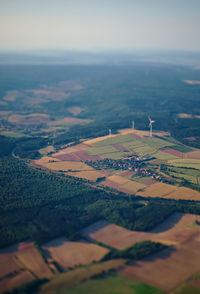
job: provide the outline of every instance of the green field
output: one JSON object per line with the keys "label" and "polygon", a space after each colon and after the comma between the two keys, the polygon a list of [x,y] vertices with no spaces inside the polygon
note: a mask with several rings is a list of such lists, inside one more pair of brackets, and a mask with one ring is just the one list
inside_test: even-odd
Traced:
{"label": "green field", "polygon": [[172,146],[175,144],[168,141],[163,140],[159,138],[147,138],[145,139],[141,139],[140,141],[149,146],[156,148],[157,150],[161,148],[163,148],[168,146]]}
{"label": "green field", "polygon": [[171,154],[166,153],[164,152],[159,151],[156,153],[152,155],[158,159],[163,160],[170,160],[177,159],[177,157]]}
{"label": "green field", "polygon": [[195,150],[187,146],[183,145],[179,145],[181,144],[177,145],[173,145],[172,148],[172,149],[176,150],[180,152],[186,153],[192,151],[193,151]]}
{"label": "green field", "polygon": [[91,155],[101,155],[105,158],[118,159],[120,159],[126,156],[132,152],[124,152],[117,150],[114,146],[110,145],[104,145],[106,146],[96,147],[90,148],[86,150],[87,153]]}
{"label": "green field", "polygon": [[150,155],[155,152],[156,152],[156,149],[150,146],[141,146],[143,147],[138,147],[134,148],[134,151],[140,156]]}
{"label": "green field", "polygon": [[184,167],[189,168],[200,169],[200,160],[196,159],[177,159],[173,160],[169,160],[168,163],[170,165],[178,167]]}
{"label": "green field", "polygon": [[3,131],[2,130],[1,135],[8,137],[19,138],[26,137],[28,136],[22,133],[23,132],[11,131]]}
{"label": "green field", "polygon": [[[113,137],[97,142],[93,144],[91,144],[95,147],[108,146],[108,145],[117,144],[117,143],[119,144],[130,142],[136,142],[138,141],[131,136],[129,135],[119,135],[114,137]],[[122,145],[126,146],[124,144]]]}
{"label": "green field", "polygon": [[[56,276],[42,287],[38,293],[41,294],[45,294],[68,293],[72,288],[71,287],[78,285],[83,282],[88,280],[95,276],[100,275],[103,273],[109,272],[111,270],[117,269],[125,264],[126,260],[122,259],[117,259],[119,260],[112,260],[96,264],[92,264],[87,266],[80,267],[76,269],[69,271],[63,273]],[[72,292],[75,293],[79,293],[77,292]]]}
{"label": "green field", "polygon": [[59,292],[61,294],[115,294],[160,294],[164,293],[160,290],[148,285],[141,283],[135,281],[127,277],[122,276],[118,274],[113,274],[106,277],[98,278],[89,280],[84,282],[79,285],[70,288],[65,291]]}

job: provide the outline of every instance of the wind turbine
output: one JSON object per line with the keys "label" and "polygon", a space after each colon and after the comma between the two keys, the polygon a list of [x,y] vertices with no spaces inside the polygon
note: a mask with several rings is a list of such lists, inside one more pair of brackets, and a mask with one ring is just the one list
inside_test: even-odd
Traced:
{"label": "wind turbine", "polygon": [[152,121],[149,115],[148,117],[149,120],[150,124],[149,122],[150,132],[150,137],[152,137],[152,124],[156,122],[153,120]]}
{"label": "wind turbine", "polygon": [[109,131],[109,136],[111,136],[112,132],[110,128]]}
{"label": "wind turbine", "polygon": [[132,122],[132,128],[134,131],[135,126],[134,119]]}

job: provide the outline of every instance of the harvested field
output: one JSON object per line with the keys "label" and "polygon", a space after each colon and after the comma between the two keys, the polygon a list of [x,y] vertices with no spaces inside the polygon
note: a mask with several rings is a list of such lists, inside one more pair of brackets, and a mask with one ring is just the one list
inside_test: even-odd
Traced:
{"label": "harvested field", "polygon": [[103,181],[102,180],[101,185],[108,186],[110,188],[112,188],[125,193],[130,194],[132,193],[128,190],[124,188],[118,184],[114,182],[107,179]]}
{"label": "harvested field", "polygon": [[85,143],[91,145],[92,145],[98,142],[105,140],[109,138],[112,138],[117,136],[117,134],[115,135],[110,135],[99,137],[92,139],[90,139],[84,142]]}
{"label": "harvested field", "polygon": [[76,116],[77,115],[79,115],[83,110],[83,108],[76,106],[72,107],[68,107],[67,110],[69,112]]}
{"label": "harvested field", "polygon": [[169,195],[171,193],[177,189],[178,189],[178,187],[163,183],[158,182],[154,184],[145,188],[141,191],[136,194],[145,197],[165,197]]}
{"label": "harvested field", "polygon": [[138,182],[128,181],[124,184],[120,186],[128,190],[132,193],[136,193],[137,191],[146,187],[146,185]]}
{"label": "harvested field", "polygon": [[154,235],[152,235],[152,239],[156,241],[163,242],[167,244],[173,244],[178,245],[183,244],[187,241],[189,241],[193,238],[198,238],[199,235],[200,237],[200,231],[199,227],[195,223],[196,220],[200,220],[200,216],[189,214],[185,214],[176,212],[167,218],[164,222],[157,226],[152,230],[149,232]]}
{"label": "harvested field", "polygon": [[40,158],[42,159],[36,160],[35,159],[34,163],[44,168],[51,169],[49,170],[62,171],[66,172],[69,171],[86,171],[93,170],[91,167],[81,162],[77,161],[78,162],[72,161],[60,161],[57,159],[56,161],[56,158],[51,158],[50,161],[45,161],[41,160],[44,158]]}
{"label": "harvested field", "polygon": [[60,237],[62,238],[55,239],[42,246],[43,251],[46,258],[49,263],[56,262],[61,266],[63,270],[79,265],[88,264],[94,261],[99,261],[103,256],[109,252],[109,250],[105,248],[98,245],[84,242],[81,241],[73,242],[68,241],[65,237]]}
{"label": "harvested field", "polygon": [[186,187],[179,187],[177,190],[173,191],[166,196],[166,198],[170,198],[178,200],[178,199],[189,200],[200,201],[200,192],[192,189],[190,189]]}
{"label": "harvested field", "polygon": [[80,178],[85,179],[96,182],[97,179],[104,176],[104,174],[102,174],[102,173],[95,170],[90,170],[90,171],[74,172],[67,172],[66,174],[71,176]]}
{"label": "harvested field", "polygon": [[[186,280],[200,269],[200,253],[197,249],[199,247],[200,243],[196,242],[195,244],[196,248],[196,251],[191,250],[189,242],[187,246],[176,247],[169,248],[158,253],[152,255],[140,261],[134,262],[120,270],[119,269],[119,273],[129,277],[162,289],[162,290],[167,291],[171,290]],[[193,245],[194,248],[194,242]]]}
{"label": "harvested field", "polygon": [[122,185],[129,181],[129,180],[120,176],[116,175],[111,175],[113,176],[108,177],[108,180],[112,181],[120,185]]}
{"label": "harvested field", "polygon": [[33,242],[28,241],[22,242],[11,246],[7,248],[0,251],[0,291],[4,291],[2,289],[8,290],[14,287],[16,287],[29,282],[35,279],[36,277],[41,278],[50,278],[52,275],[52,273],[45,262],[40,254],[34,246]]}
{"label": "harvested field", "polygon": [[121,175],[119,176],[124,177],[128,177],[133,175],[134,173],[131,171],[125,171],[119,174]]}
{"label": "harvested field", "polygon": [[185,158],[192,159],[199,159],[200,161],[200,150],[195,150],[197,151],[192,151],[187,153],[186,155],[185,153]]}
{"label": "harvested field", "polygon": [[20,286],[27,283],[31,282],[35,279],[32,274],[28,271],[23,271],[25,270],[18,272],[9,277],[7,277],[2,280],[0,280],[0,292],[3,292],[8,291],[12,289]]}
{"label": "harvested field", "polygon": [[16,272],[20,271],[21,268],[22,270],[22,265],[19,264],[16,259],[14,253],[9,253],[9,252],[7,253],[0,253],[0,279],[14,272]]}
{"label": "harvested field", "polygon": [[179,151],[173,149],[167,148],[160,151],[162,152],[173,155],[176,157],[178,157],[182,158],[186,155],[185,154]]}
{"label": "harvested field", "polygon": [[133,245],[137,242],[140,242],[146,240],[150,240],[166,244],[175,245],[180,246],[178,245],[184,244],[192,239],[200,241],[200,230],[199,226],[195,222],[196,220],[200,221],[200,216],[189,214],[175,213],[170,216],[163,222],[152,230],[148,232],[131,231],[124,228],[108,222],[103,220],[96,222],[82,230],[82,235],[87,238],[103,243],[115,248],[119,249],[123,249]]}
{"label": "harvested field", "polygon": [[45,262],[40,254],[34,246],[32,242],[32,247],[27,249],[21,250],[21,251],[17,253],[17,259],[20,263],[24,265],[24,267],[36,276],[36,277],[41,278],[50,278],[52,275],[52,273]]}
{"label": "harvested field", "polygon": [[115,134],[117,135],[107,136],[108,137],[104,140],[99,142],[94,143],[93,145],[94,147],[98,147],[113,146],[115,144],[120,144],[124,146],[124,143],[133,142],[138,142],[132,138],[129,134],[125,135]]}
{"label": "harvested field", "polygon": [[149,239],[149,234],[147,233],[132,231],[126,229],[117,225],[108,223],[108,222],[103,220],[95,223],[82,230],[81,234],[85,237],[105,244],[112,247],[120,250],[129,247],[137,242],[147,240]]}

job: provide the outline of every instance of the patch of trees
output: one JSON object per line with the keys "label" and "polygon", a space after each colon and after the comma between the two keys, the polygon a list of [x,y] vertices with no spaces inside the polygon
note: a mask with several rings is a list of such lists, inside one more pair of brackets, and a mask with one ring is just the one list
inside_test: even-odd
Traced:
{"label": "patch of trees", "polygon": [[126,249],[122,250],[111,249],[102,259],[102,261],[110,260],[115,259],[123,259],[138,260],[145,257],[149,255],[157,252],[166,248],[167,248],[167,246],[158,242],[144,241],[143,242],[139,242],[132,246]]}

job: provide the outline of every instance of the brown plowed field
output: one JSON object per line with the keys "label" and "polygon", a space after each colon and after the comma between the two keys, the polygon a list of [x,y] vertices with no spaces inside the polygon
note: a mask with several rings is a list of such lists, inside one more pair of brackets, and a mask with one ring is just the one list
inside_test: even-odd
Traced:
{"label": "brown plowed field", "polygon": [[5,291],[29,282],[33,280],[35,277],[42,278],[49,278],[53,275],[50,270],[40,254],[34,246],[33,242],[28,241],[22,242],[9,247],[0,251],[0,291]]}
{"label": "brown plowed field", "polygon": [[41,278],[50,278],[52,275],[52,273],[45,262],[44,261],[39,252],[35,249],[33,245],[32,244],[32,248],[28,249],[22,250],[18,253],[17,254],[17,258],[21,264],[23,264],[26,269],[27,269],[35,275],[36,277]]}
{"label": "brown plowed field", "polygon": [[31,274],[30,272],[26,271],[21,271],[14,274],[10,277],[7,277],[2,280],[0,280],[0,292],[3,292],[11,290],[13,288],[18,287],[26,283],[28,283],[34,280],[34,278]]}
{"label": "brown plowed field", "polygon": [[124,249],[134,244],[139,241],[146,240],[148,240],[148,233],[139,232],[133,231],[128,230],[122,227],[118,226],[114,224],[111,224],[106,221],[102,220],[97,222],[82,230],[82,235],[87,238],[100,242],[115,248],[118,249]]}
{"label": "brown plowed field", "polygon": [[153,230],[149,232],[145,232],[131,231],[117,225],[108,223],[108,222],[103,220],[96,222],[82,230],[82,235],[87,238],[103,243],[115,248],[120,249],[124,249],[134,244],[145,240],[149,240],[158,241],[169,244],[174,244],[178,245],[186,242],[192,238],[200,238],[200,228],[194,223],[197,218],[200,222],[200,216],[197,216],[190,214],[174,213],[169,217],[161,224],[157,226]]}
{"label": "brown plowed field", "polygon": [[199,249],[200,243],[194,241],[183,246],[169,248],[137,262],[134,262],[120,270],[119,269],[119,273],[129,277],[151,285],[160,288],[165,291],[169,291],[177,286],[182,283],[198,271],[200,270],[200,253]]}
{"label": "brown plowed field", "polygon": [[174,244],[165,250],[138,261],[130,264],[119,271],[121,274],[162,289],[168,291],[174,288],[186,280],[200,270],[200,226],[194,223],[196,219],[200,222],[200,216],[191,215],[191,214],[174,213],[174,214],[167,218],[163,223],[159,225],[149,233],[150,240],[162,242],[169,245]]}
{"label": "brown plowed field", "polygon": [[94,261],[99,261],[104,255],[108,253],[109,250],[105,248],[95,244],[87,243],[82,241],[78,242],[73,242],[69,241],[64,237],[62,237],[57,239],[53,240],[42,246],[43,251],[49,263],[56,262],[65,270],[72,267],[83,264],[88,264]]}
{"label": "brown plowed field", "polygon": [[167,148],[164,149],[160,151],[162,152],[173,155],[177,157],[182,158],[186,155],[185,154],[179,151],[173,149]]}

